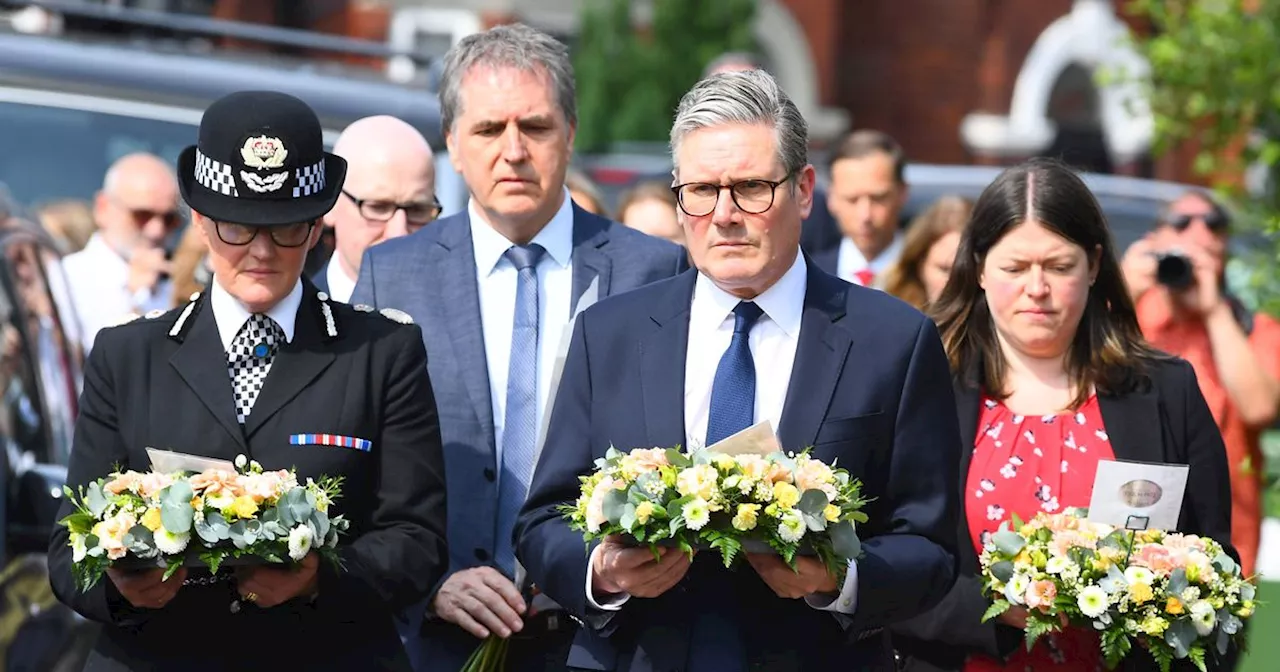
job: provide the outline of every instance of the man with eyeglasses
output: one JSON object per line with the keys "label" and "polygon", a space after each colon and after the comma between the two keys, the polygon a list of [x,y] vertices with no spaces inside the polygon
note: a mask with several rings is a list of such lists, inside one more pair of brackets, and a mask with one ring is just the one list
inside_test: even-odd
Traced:
{"label": "man with eyeglasses", "polygon": [[136,153],[119,158],[107,171],[102,188],[95,198],[93,210],[97,231],[82,250],[66,257],[64,265],[72,301],[80,321],[82,344],[86,353],[91,349],[98,331],[127,317],[169,308],[171,300],[168,277],[169,266],[165,245],[168,237],[182,226],[177,183],[172,168],[155,155]]}
{"label": "man with eyeglasses", "polygon": [[381,115],[357,120],[345,129],[334,145],[334,153],[348,161],[348,170],[341,197],[324,219],[325,225],[334,229],[335,250],[328,263],[312,280],[336,301],[348,302],[358,279],[361,259],[366,249],[383,241],[413,233],[438,218],[441,207],[434,194],[435,174],[432,151],[427,141],[414,127],[395,117]]}
{"label": "man with eyeglasses", "polygon": [[242,455],[257,461],[265,470],[294,469],[299,483],[326,476],[342,478],[342,492],[328,513],[350,520],[350,532],[338,545],[341,568],[320,561],[314,550],[297,562],[249,564],[210,573],[207,568],[185,567],[166,579],[164,569],[108,568],[108,578],[86,592],[77,588],[66,528],[57,526],[50,541],[50,580],[59,599],[103,627],[85,668],[104,671],[245,669],[245,651],[206,645],[207,632],[236,641],[268,642],[301,668],[335,670],[407,670],[410,664],[393,622],[395,611],[423,598],[446,570],[444,469],[438,419],[420,328],[398,313],[376,314],[333,301],[302,276],[306,253],[320,239],[319,221],[339,198],[347,162],[324,150],[321,126],[313,110],[297,98],[273,91],[236,92],[214,102],[203,115],[196,145],[186,148],[177,160],[180,189],[208,246],[213,277],[208,289],[179,308],[102,330],[88,364],[67,479],[75,489],[117,470],[149,471],[149,446],[230,462]]}
{"label": "man with eyeglasses", "polygon": [[1261,532],[1264,466],[1260,443],[1260,433],[1275,421],[1280,404],[1280,323],[1262,313],[1250,313],[1226,287],[1224,270],[1228,256],[1229,215],[1205,192],[1194,191],[1184,194],[1169,205],[1155,229],[1128,249],[1121,265],[1145,336],[1157,348],[1187,359],[1195,369],[1201,390],[1213,413],[1226,445],[1231,469],[1232,537],[1246,574],[1253,574]]}
{"label": "man with eyeglasses", "polygon": [[[543,453],[517,524],[518,556],[536,583],[593,631],[576,640],[569,666],[637,671],[742,672],[749,670],[892,670],[885,626],[927,610],[944,598],[954,581],[959,428],[946,357],[934,324],[920,312],[881,292],[852,285],[817,268],[800,250],[802,221],[813,205],[816,176],[807,154],[807,126],[800,112],[774,79],[761,69],[712,75],[696,84],[677,106],[671,141],[680,222],[696,271],[636,289],[590,307],[577,319]],[[716,553],[699,552],[692,558],[673,547],[656,553],[615,536],[585,548],[580,533],[569,528],[560,509],[579,498],[580,480],[611,447],[706,447],[765,421],[787,451],[813,450],[815,456],[846,468],[866,487],[870,519],[858,527],[866,555],[834,571],[812,557],[797,557],[794,570],[774,553],[745,552],[745,562],[727,570]]]}

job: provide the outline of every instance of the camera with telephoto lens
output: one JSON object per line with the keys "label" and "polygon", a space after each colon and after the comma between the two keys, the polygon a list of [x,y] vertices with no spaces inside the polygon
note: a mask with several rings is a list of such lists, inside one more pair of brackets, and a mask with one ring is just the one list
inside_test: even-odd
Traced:
{"label": "camera with telephoto lens", "polygon": [[1192,263],[1188,256],[1178,251],[1161,252],[1156,255],[1157,263],[1156,278],[1157,282],[1173,290],[1182,290],[1192,286],[1194,279]]}

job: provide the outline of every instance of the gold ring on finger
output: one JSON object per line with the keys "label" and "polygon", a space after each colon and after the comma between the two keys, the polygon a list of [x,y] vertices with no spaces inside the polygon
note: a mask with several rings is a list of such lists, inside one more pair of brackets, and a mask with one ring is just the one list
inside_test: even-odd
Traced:
{"label": "gold ring on finger", "polygon": [[254,592],[250,591],[244,595],[244,599],[250,602],[256,602],[260,597]]}

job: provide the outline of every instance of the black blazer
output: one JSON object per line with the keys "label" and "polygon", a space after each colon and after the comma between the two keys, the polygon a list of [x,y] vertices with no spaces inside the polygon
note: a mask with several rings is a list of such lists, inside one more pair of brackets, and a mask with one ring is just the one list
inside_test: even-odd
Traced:
{"label": "black blazer", "polygon": [[[50,578],[57,597],[87,618],[104,624],[86,670],[217,670],[266,668],[283,655],[301,669],[408,669],[408,661],[393,622],[393,611],[423,597],[446,569],[444,471],[437,415],[419,328],[318,298],[316,289],[306,280],[293,340],[282,347],[244,428],[237,422],[224,350],[207,294],[182,309],[101,331],[86,366],[84,388],[67,478],[73,489],[107,475],[116,465],[145,472],[150,467],[146,446],[233,460],[240,453],[257,460],[267,469],[296,468],[299,481],[323,475],[344,476],[343,491],[330,514],[343,513],[352,523],[340,551],[347,568],[338,574],[322,561],[315,603],[300,599],[267,610],[247,605],[234,615],[229,604],[237,596],[232,582],[183,586],[173,601],[160,610],[136,609],[126,602],[106,575],[93,590],[82,594],[74,584],[67,530],[58,525],[50,543]],[[316,445],[290,445],[291,434],[331,433],[371,440],[371,451]]]}
{"label": "black blazer", "polygon": [[[1231,556],[1239,558],[1230,541],[1231,509],[1229,475],[1224,442],[1203,397],[1191,365],[1178,357],[1151,361],[1150,387],[1120,396],[1098,396],[1101,413],[1116,459],[1183,464],[1192,466],[1177,530],[1215,539]],[[982,595],[979,563],[970,538],[962,495],[957,527],[959,571],[955,585],[943,601],[931,611],[892,627],[894,645],[906,671],[960,670],[969,654],[981,653],[1001,660],[1022,644],[1022,632],[994,621],[982,624],[981,617],[991,602]],[[960,491],[963,495],[978,425],[980,396],[978,388],[956,381],[954,386],[964,444],[961,448]],[[1127,669],[1152,669],[1141,658],[1132,655]]]}

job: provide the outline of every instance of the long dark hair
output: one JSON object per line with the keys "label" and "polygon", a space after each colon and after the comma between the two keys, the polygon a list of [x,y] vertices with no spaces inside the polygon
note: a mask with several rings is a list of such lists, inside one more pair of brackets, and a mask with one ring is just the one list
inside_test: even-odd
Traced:
{"label": "long dark hair", "polygon": [[983,192],[976,203],[970,223],[962,235],[950,278],[932,311],[954,373],[967,383],[979,385],[993,398],[1004,399],[1011,394],[1004,383],[1008,365],[997,339],[989,307],[978,280],[987,254],[1009,232],[1031,219],[1085,250],[1092,259],[1097,249],[1097,275],[1066,358],[1066,371],[1076,391],[1071,407],[1081,406],[1095,389],[1101,394],[1124,394],[1148,383],[1146,362],[1163,356],[1144,341],[1133,304],[1121,274],[1110,232],[1099,204],[1083,181],[1067,165],[1052,159],[1034,159],[1003,171]]}

